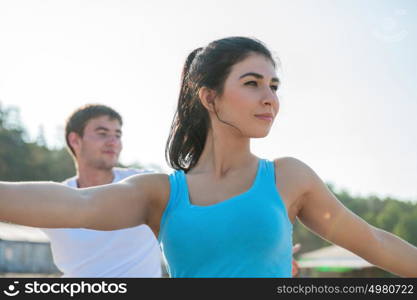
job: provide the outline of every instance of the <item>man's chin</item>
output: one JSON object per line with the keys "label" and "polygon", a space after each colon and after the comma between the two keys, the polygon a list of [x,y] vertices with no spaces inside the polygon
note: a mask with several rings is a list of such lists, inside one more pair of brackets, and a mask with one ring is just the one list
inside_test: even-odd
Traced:
{"label": "man's chin", "polygon": [[118,161],[112,162],[108,162],[102,161],[96,164],[96,168],[101,170],[105,170],[107,171],[112,169],[117,166]]}

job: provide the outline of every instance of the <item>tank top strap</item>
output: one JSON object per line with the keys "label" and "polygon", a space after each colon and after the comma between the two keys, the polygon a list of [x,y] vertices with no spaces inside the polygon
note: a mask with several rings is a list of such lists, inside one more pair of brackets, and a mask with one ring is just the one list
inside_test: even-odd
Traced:
{"label": "tank top strap", "polygon": [[263,159],[261,163],[261,167],[262,167],[261,171],[262,181],[261,189],[262,193],[273,195],[269,198],[274,200],[280,207],[284,213],[286,222],[290,228],[292,228],[292,224],[289,218],[286,206],[276,185],[275,162],[270,160]]}
{"label": "tank top strap", "polygon": [[263,187],[268,186],[270,189],[271,187],[275,188],[275,167],[274,162],[266,159],[261,159],[260,162],[260,177],[262,178],[261,182],[262,182]]}
{"label": "tank top strap", "polygon": [[167,219],[171,212],[186,204],[187,198],[188,197],[187,190],[185,174],[183,170],[177,170],[172,173],[169,176],[170,189],[170,193],[167,205],[161,218],[160,227],[160,233],[158,239],[159,239],[163,230],[165,223],[166,219]]}

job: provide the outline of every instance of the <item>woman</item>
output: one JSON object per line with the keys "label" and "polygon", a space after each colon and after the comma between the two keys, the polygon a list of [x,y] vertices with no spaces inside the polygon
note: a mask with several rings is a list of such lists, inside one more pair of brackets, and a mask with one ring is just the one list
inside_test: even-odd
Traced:
{"label": "woman", "polygon": [[260,41],[242,37],[231,37],[212,42],[207,47],[194,50],[187,58],[182,75],[182,82],[177,111],[174,118],[166,149],[167,160],[176,171],[170,175],[162,174],[137,175],[119,183],[77,190],[53,183],[0,183],[0,219],[29,226],[44,227],[81,227],[99,230],[110,230],[147,224],[158,237],[169,265],[171,277],[291,277],[292,225],[297,217],[313,231],[324,238],[349,250],[378,266],[401,276],[417,276],[417,248],[391,234],[371,226],[345,208],[334,196],[311,168],[295,158],[285,157],[270,161],[258,158],[250,150],[250,139],[266,137],[279,110],[279,101],[276,93],[280,82],[276,75],[275,64],[270,52]]}

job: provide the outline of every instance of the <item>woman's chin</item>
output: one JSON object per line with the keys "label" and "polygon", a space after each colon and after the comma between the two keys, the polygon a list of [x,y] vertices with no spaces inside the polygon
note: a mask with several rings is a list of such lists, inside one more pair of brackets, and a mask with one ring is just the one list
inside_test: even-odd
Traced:
{"label": "woman's chin", "polygon": [[251,135],[251,138],[266,138],[264,137],[268,136],[269,132],[269,130],[265,132],[258,132]]}

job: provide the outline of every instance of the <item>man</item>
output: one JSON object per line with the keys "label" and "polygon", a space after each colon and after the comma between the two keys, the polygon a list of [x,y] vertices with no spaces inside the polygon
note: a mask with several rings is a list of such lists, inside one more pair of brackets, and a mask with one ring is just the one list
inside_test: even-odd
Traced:
{"label": "man", "polygon": [[[55,264],[63,273],[63,277],[161,277],[161,254],[158,243],[151,229],[146,225],[126,229],[110,231],[99,231],[84,229],[42,229],[50,239],[52,252]],[[144,172],[139,170],[115,168],[122,148],[121,136],[122,118],[116,111],[109,107],[102,105],[87,105],[75,111],[69,118],[66,125],[65,135],[68,148],[73,157],[77,172],[76,176],[63,182],[69,186],[76,188],[85,188],[117,182],[129,176]]]}

